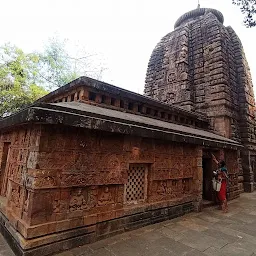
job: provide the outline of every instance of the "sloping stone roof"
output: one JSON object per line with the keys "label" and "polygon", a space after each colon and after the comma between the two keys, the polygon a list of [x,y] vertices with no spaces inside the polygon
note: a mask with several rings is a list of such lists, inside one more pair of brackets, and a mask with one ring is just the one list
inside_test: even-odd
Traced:
{"label": "sloping stone roof", "polygon": [[185,143],[199,144],[205,146],[231,148],[237,148],[241,147],[241,144],[235,141],[210,132],[176,124],[162,121],[155,119],[134,114],[108,109],[97,106],[85,104],[77,102],[66,102],[60,103],[40,104],[24,110],[12,116],[3,119],[0,123],[0,129],[8,128],[12,126],[27,123],[32,123],[57,124],[84,128],[132,135],[136,136],[147,137]]}
{"label": "sloping stone roof", "polygon": [[34,104],[41,103],[49,103],[56,95],[60,95],[65,93],[79,86],[85,85],[100,91],[106,92],[115,95],[119,95],[122,97],[132,98],[138,102],[144,103],[148,103],[149,105],[161,107],[166,107],[171,108],[178,112],[185,114],[183,115],[191,116],[195,117],[201,120],[208,121],[207,117],[203,114],[186,110],[181,108],[177,106],[167,104],[158,100],[152,98],[145,95],[143,95],[127,90],[117,86],[88,77],[82,76],[65,85],[37,100]]}

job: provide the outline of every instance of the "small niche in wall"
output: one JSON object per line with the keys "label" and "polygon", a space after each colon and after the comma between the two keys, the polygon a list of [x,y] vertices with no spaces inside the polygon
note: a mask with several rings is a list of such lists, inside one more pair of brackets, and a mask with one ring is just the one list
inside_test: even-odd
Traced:
{"label": "small niche in wall", "polygon": [[133,110],[133,103],[129,102],[128,106],[128,110]]}
{"label": "small niche in wall", "polygon": [[102,95],[101,99],[101,103],[105,104],[106,102],[106,96],[104,95]]}
{"label": "small niche in wall", "polygon": [[89,93],[89,100],[91,101],[95,101],[96,97],[96,93],[90,92]]}
{"label": "small niche in wall", "polygon": [[116,100],[115,98],[111,98],[111,105],[114,106],[115,106]]}
{"label": "small niche in wall", "polygon": [[142,113],[142,105],[138,105],[138,112],[141,113]]}

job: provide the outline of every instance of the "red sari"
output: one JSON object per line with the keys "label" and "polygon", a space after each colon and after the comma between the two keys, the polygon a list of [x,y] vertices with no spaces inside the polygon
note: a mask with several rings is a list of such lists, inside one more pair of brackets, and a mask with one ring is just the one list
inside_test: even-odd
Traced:
{"label": "red sari", "polygon": [[227,183],[227,181],[226,176],[224,172],[228,171],[225,169],[227,168],[221,168],[220,172],[219,173],[218,178],[221,178],[222,180],[220,191],[218,193],[218,197],[220,201],[225,201],[226,199]]}

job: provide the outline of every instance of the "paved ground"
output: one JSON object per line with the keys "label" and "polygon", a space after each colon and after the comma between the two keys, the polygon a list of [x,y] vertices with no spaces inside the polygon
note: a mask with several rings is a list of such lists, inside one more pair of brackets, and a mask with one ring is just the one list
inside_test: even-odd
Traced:
{"label": "paved ground", "polygon": [[[88,246],[84,246],[55,255],[56,256],[165,256],[170,255],[181,256],[233,256],[237,255],[242,256],[256,256],[256,192],[249,194],[242,194],[240,198],[229,203],[229,213],[225,214],[214,208],[208,208],[200,213],[192,213],[176,219],[153,225],[97,242]],[[14,256],[1,236],[0,239],[0,256]]]}
{"label": "paved ground", "polygon": [[15,256],[15,255],[10,248],[7,243],[4,239],[2,235],[0,233],[0,256]]}

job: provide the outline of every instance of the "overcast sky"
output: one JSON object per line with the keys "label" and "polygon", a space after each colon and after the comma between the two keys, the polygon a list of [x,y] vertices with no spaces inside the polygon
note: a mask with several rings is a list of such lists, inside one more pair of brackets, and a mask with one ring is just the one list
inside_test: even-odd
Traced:
{"label": "overcast sky", "polygon": [[[197,7],[197,0],[79,0],[2,0],[1,5],[1,13],[0,17],[1,29],[0,44],[10,42],[27,51],[40,50],[49,37],[57,36],[62,39],[68,38],[70,51],[75,51],[77,45],[86,49],[88,53],[95,53],[107,69],[103,75],[102,80],[136,92],[143,93],[144,82],[147,66],[152,50],[162,37],[173,30],[174,23],[182,14]],[[253,79],[256,87],[256,71],[255,50],[256,28],[247,29],[242,25],[243,17],[238,7],[232,5],[232,0],[201,0],[201,7],[209,7],[217,9],[223,13],[225,19],[224,23],[226,26],[231,25],[242,41],[251,70]]]}

